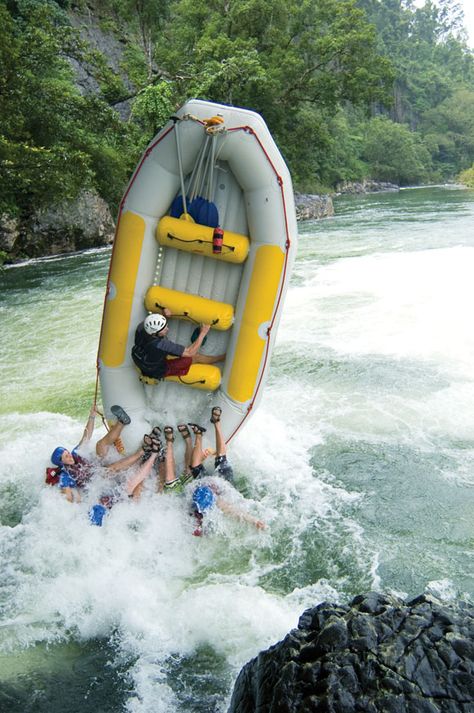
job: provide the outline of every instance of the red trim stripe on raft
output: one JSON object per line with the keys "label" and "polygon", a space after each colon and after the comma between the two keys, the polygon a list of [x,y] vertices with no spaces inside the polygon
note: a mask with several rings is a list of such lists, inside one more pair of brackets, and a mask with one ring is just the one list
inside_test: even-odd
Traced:
{"label": "red trim stripe on raft", "polygon": [[[283,273],[280,289],[276,305],[270,325],[267,330],[267,336],[269,337],[279,310],[280,305],[286,280],[289,252],[291,246],[291,242],[289,234],[288,217],[285,199],[284,190],[283,179],[278,173],[270,157],[255,131],[250,126],[242,126],[228,129],[228,132],[240,131],[244,131],[254,136],[276,176],[281,191],[285,223],[286,242],[285,247],[286,250]],[[269,353],[270,340],[268,338],[261,372],[254,395],[245,415],[226,441],[228,444],[242,426],[252,410],[254,403],[262,383],[263,378],[265,374]]]}

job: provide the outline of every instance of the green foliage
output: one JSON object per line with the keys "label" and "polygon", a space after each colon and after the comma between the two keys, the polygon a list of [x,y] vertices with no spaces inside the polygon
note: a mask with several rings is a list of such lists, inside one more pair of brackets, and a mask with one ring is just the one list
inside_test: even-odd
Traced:
{"label": "green foliage", "polygon": [[423,115],[422,124],[426,137],[432,143],[434,161],[437,166],[443,167],[452,177],[462,169],[468,168],[474,162],[474,87],[472,90],[466,89],[457,90],[449,97]]}
{"label": "green foliage", "polygon": [[[134,134],[104,102],[97,98],[82,96],[74,86],[72,69],[66,57],[84,57],[84,46],[56,4],[30,1],[16,3],[15,12],[10,13],[4,3],[0,3],[0,89],[3,99],[0,105],[0,165],[3,189],[0,199],[0,210],[10,213],[28,213],[37,208],[64,199],[72,199],[84,188],[96,188],[107,200],[115,202],[120,194],[130,168],[137,156],[129,138]],[[108,76],[100,62],[104,77]]]}
{"label": "green foliage", "polygon": [[[340,175],[353,175],[364,168],[355,155],[349,156],[348,140],[346,148],[349,165],[346,170],[335,168],[341,149],[338,139],[332,137],[338,123],[331,120],[343,102],[366,106],[369,101],[389,100],[387,89],[392,78],[389,60],[377,54],[375,32],[353,0],[289,0],[252,0],[240,1],[216,0],[212,3],[201,0],[175,0],[170,5],[170,16],[156,45],[155,60],[172,82],[175,101],[179,104],[190,95],[225,103],[248,106],[262,113],[282,148],[297,182],[314,183],[337,180]],[[329,165],[324,165],[323,155],[330,156]]]}
{"label": "green foliage", "polygon": [[367,126],[362,155],[369,165],[371,177],[379,180],[392,182],[401,185],[417,184],[429,178],[431,166],[431,159],[429,151],[420,137],[412,132],[405,126],[396,123],[387,118],[379,117],[370,121]]}
{"label": "green foliage", "polygon": [[148,136],[153,136],[158,130],[168,119],[173,112],[172,93],[172,89],[168,83],[162,81],[157,84],[146,86],[137,96],[133,105],[132,116]]}
{"label": "green foliage", "polygon": [[[97,190],[113,207],[118,201],[139,154],[179,105],[192,96],[254,109],[263,115],[289,164],[297,187],[308,190],[369,177],[408,184],[439,178],[452,178],[474,163],[474,55],[467,47],[458,0],[427,1],[421,9],[411,0],[105,0],[0,0],[0,165],[2,185],[0,212],[25,213],[62,198],[74,198],[83,187]],[[70,12],[92,12],[98,25],[122,43],[121,77],[111,68],[108,58],[85,40],[70,22]],[[73,69],[78,61],[100,86],[97,95],[79,93]],[[129,120],[121,120],[113,107],[129,100],[131,109]]]}
{"label": "green foliage", "polygon": [[472,167],[460,173],[458,177],[458,181],[463,184],[471,188],[474,188],[474,164]]}

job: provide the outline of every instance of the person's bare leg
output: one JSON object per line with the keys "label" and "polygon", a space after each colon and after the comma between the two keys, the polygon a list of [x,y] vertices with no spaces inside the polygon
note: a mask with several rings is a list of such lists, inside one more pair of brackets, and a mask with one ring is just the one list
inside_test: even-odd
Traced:
{"label": "person's bare leg", "polygon": [[219,362],[224,361],[226,357],[226,354],[216,355],[207,355],[199,353],[192,357],[193,364],[194,363],[211,364]]}
{"label": "person's bare leg", "polygon": [[[164,429],[164,433],[166,442],[165,471],[165,485],[175,481],[176,480],[175,467],[174,444],[174,440],[173,429],[167,425]],[[167,429],[171,429],[170,431]]]}
{"label": "person's bare leg", "polygon": [[203,462],[204,457],[204,453],[202,447],[202,433],[200,432],[195,434],[195,440],[191,456],[191,467],[195,467],[199,465]]}
{"label": "person's bare leg", "polygon": [[150,474],[153,468],[154,463],[158,455],[158,452],[152,452],[147,460],[143,462],[133,475],[128,479],[125,485],[125,489],[128,495],[132,495],[136,487],[142,483]]}
{"label": "person's bare leg", "polygon": [[135,464],[144,454],[144,450],[140,447],[136,452],[117,461],[106,467],[107,471],[113,474],[122,470],[124,470]]}
{"label": "person's bare leg", "polygon": [[166,471],[165,462],[160,462],[159,465],[158,469],[157,488],[157,492],[162,494],[163,490],[165,481],[165,477]]}
{"label": "person's bare leg", "polygon": [[117,421],[111,428],[96,444],[96,453],[99,458],[103,458],[107,453],[109,449],[120,436],[124,426],[121,422]]}
{"label": "person's bare leg", "polygon": [[225,440],[222,431],[221,424],[220,420],[214,423],[216,443],[216,455],[219,456],[226,455],[227,451]]}
{"label": "person's bare leg", "polygon": [[176,427],[181,434],[185,443],[184,466],[183,473],[187,474],[190,473],[190,470],[192,455],[193,448],[191,436],[188,426],[185,424],[180,424]]}
{"label": "person's bare leg", "polygon": [[134,501],[138,501],[140,499],[142,491],[144,486],[143,482],[141,482],[134,489],[131,497],[132,497]]}

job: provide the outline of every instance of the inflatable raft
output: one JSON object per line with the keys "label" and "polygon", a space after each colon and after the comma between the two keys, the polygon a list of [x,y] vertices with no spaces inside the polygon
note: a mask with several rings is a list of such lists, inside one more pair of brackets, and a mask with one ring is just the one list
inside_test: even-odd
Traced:
{"label": "inflatable raft", "polygon": [[[132,424],[123,431],[125,449],[135,448],[143,433],[155,425],[195,422],[208,425],[211,405],[221,406],[223,431],[228,443],[241,429],[260,401],[297,245],[297,232],[292,185],[289,172],[261,116],[243,109],[194,100],[185,104],[147,147],[121,201],[109,272],[97,361],[105,416],[111,418],[110,406],[118,402],[132,417]],[[193,364],[187,376],[157,381],[140,375],[130,356],[136,327],[151,312],[161,312],[164,306],[173,312],[168,338],[187,346],[200,322],[212,325],[201,353],[214,355],[226,353],[226,360],[218,364]]]}

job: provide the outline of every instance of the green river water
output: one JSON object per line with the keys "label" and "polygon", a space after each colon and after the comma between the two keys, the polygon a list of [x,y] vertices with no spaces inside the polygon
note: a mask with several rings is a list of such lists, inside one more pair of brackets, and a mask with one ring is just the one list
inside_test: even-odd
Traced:
{"label": "green river water", "polygon": [[451,186],[337,199],[335,219],[301,224],[299,250],[262,405],[230,450],[240,490],[270,526],[264,534],[225,519],[215,522],[215,535],[194,539],[185,504],[178,498],[159,497],[149,488],[139,504],[117,504],[102,529],[89,526],[87,518],[88,501],[72,507],[42,481],[51,450],[59,443],[72,447],[80,436],[94,392],[96,351],[110,251],[106,250],[13,266],[0,273],[2,333],[0,372],[0,713],[198,713],[225,712],[237,672],[246,661],[285,635],[304,609],[323,600],[343,601],[372,588],[411,597],[427,590],[445,601],[474,597],[474,338],[472,319],[474,292],[474,192]]}

